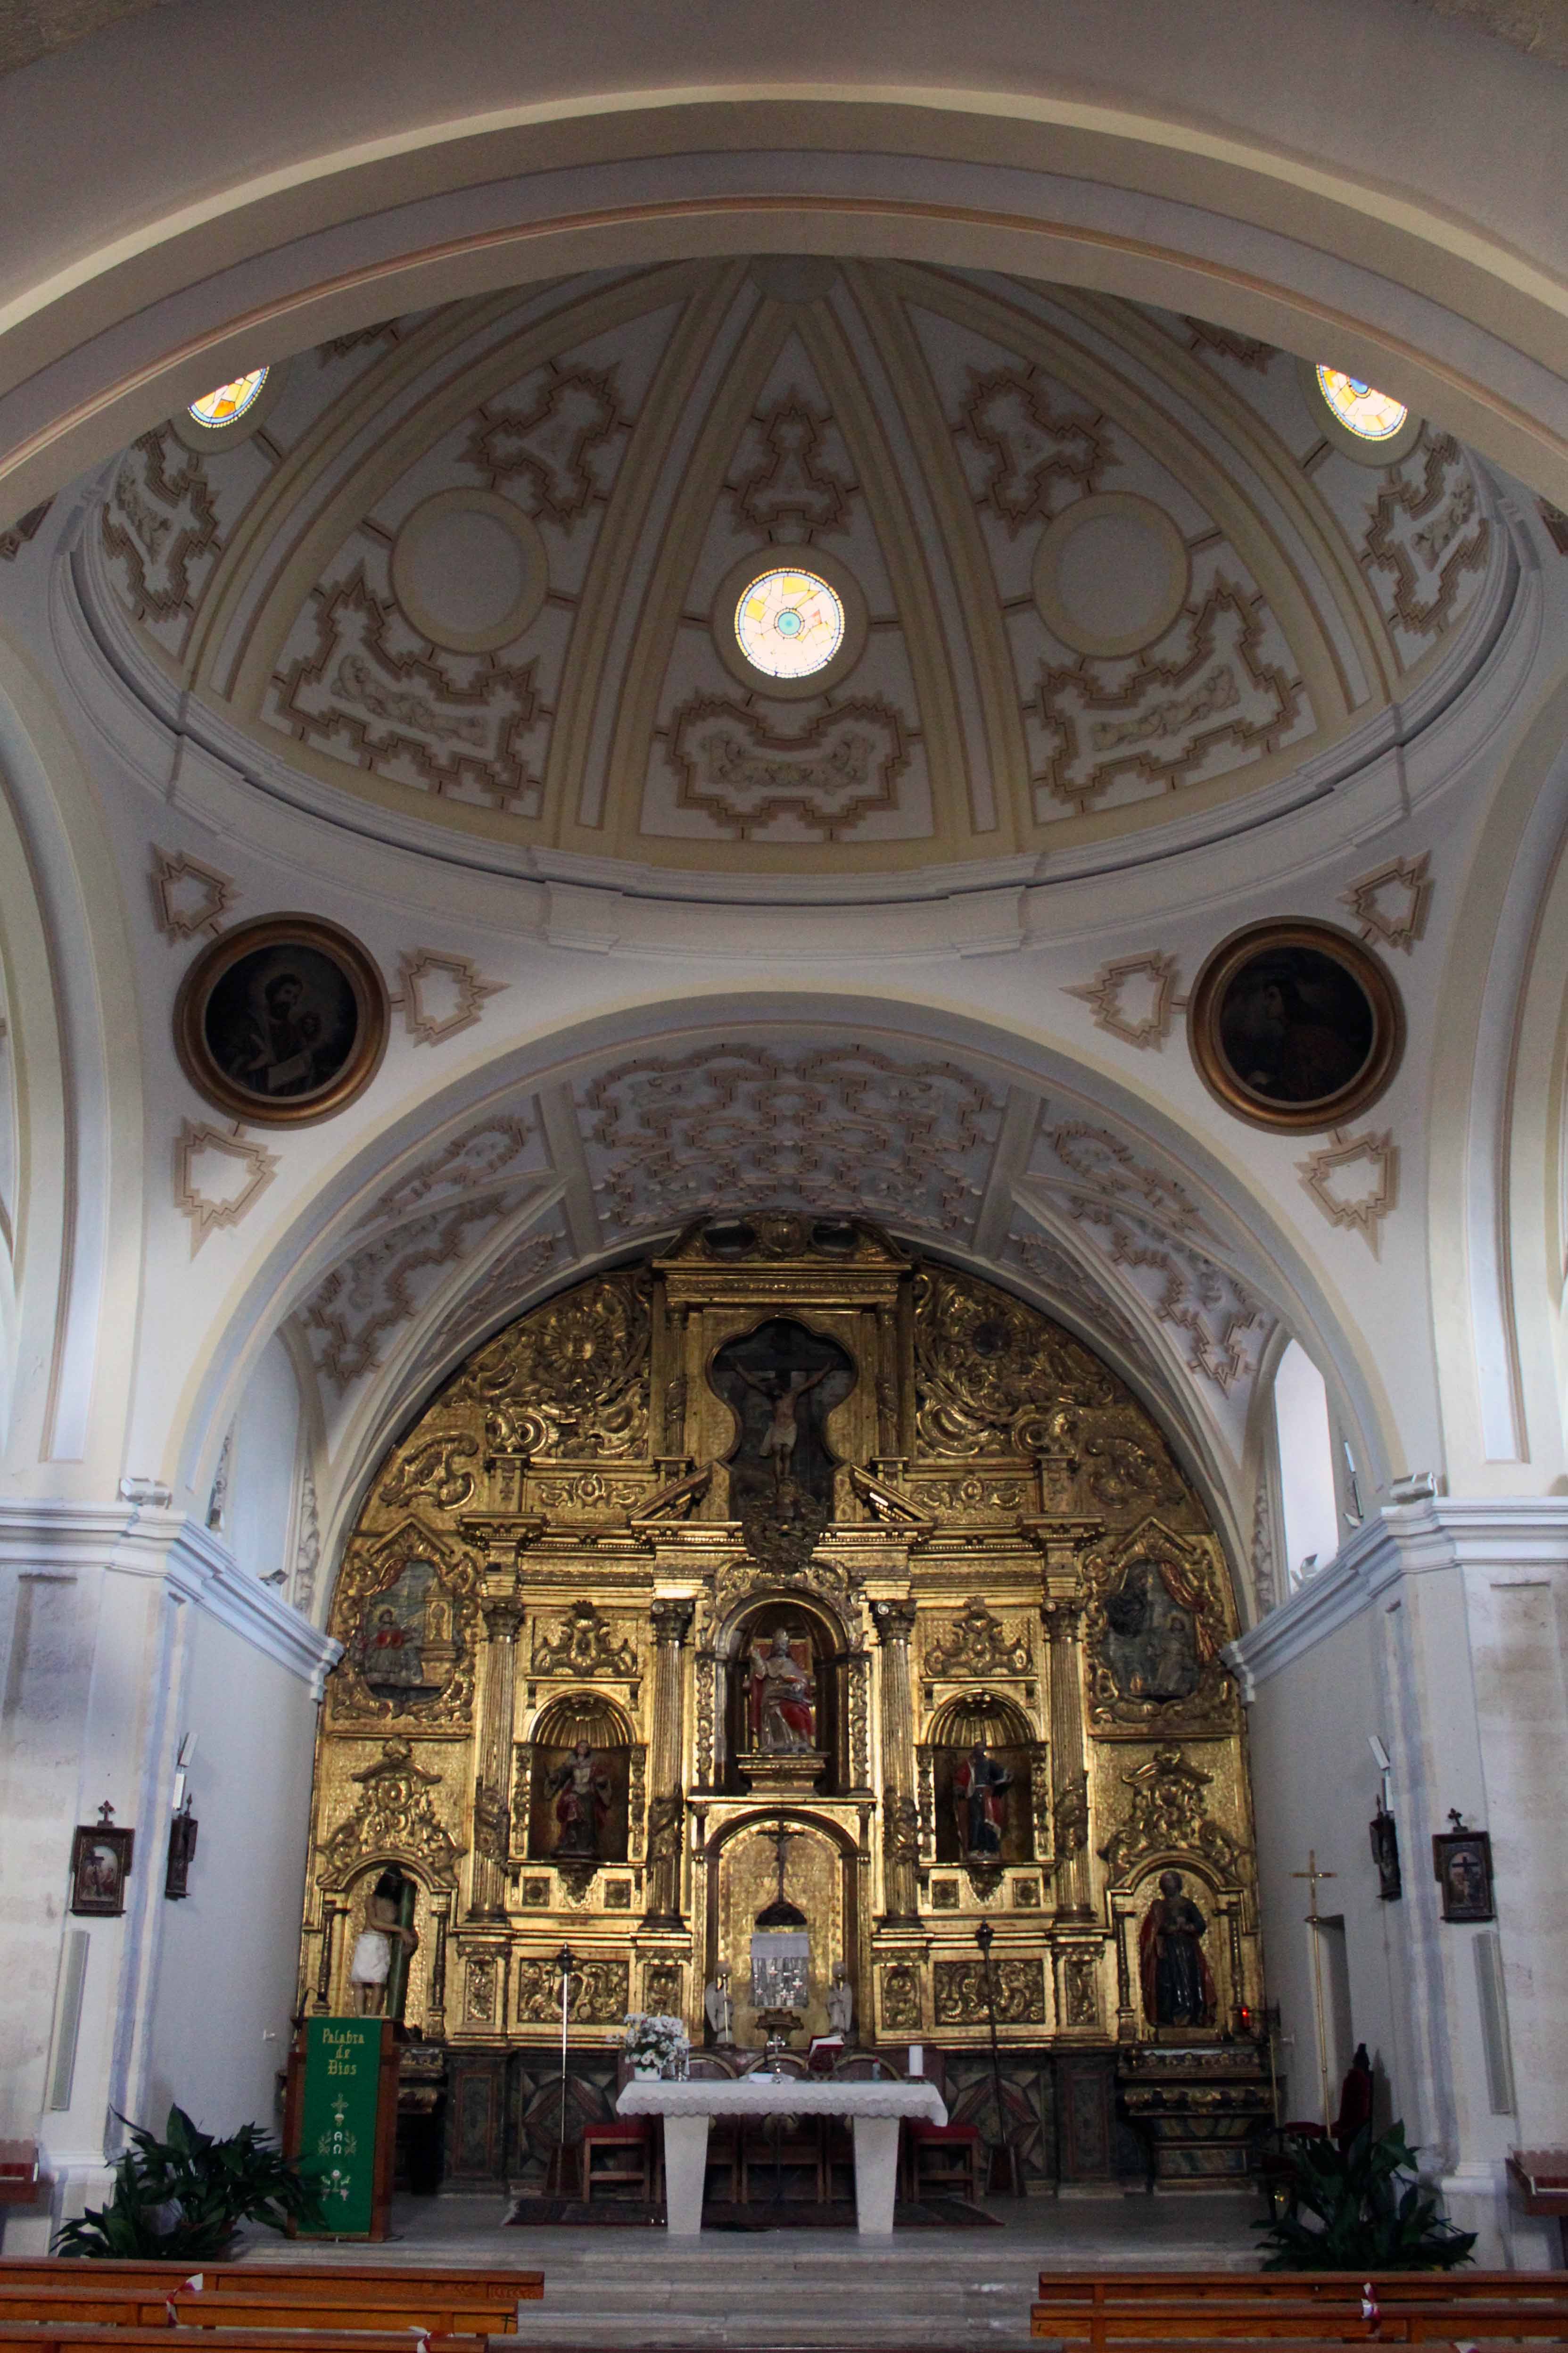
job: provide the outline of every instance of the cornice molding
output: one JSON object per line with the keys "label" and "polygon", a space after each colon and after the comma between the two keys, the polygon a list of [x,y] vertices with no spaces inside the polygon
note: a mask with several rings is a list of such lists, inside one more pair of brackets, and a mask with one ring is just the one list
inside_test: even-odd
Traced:
{"label": "cornice molding", "polygon": [[1359,1617],[1399,1581],[1421,1576],[1467,1570],[1516,1573],[1503,1581],[1537,1581],[1543,1577],[1568,1572],[1568,1497],[1515,1499],[1440,1498],[1385,1507],[1354,1532],[1331,1563],[1300,1588],[1287,1602],[1226,1648],[1225,1658],[1239,1680],[1243,1700],[1250,1704],[1263,1686]]}
{"label": "cornice molding", "polygon": [[174,1599],[193,1605],[310,1685],[313,1698],[320,1700],[326,1674],[341,1654],[342,1644],[318,1629],[267,1586],[242,1571],[222,1539],[184,1514],[133,1506],[9,1500],[0,1502],[0,1564],[14,1574],[79,1575],[93,1570],[163,1581]]}

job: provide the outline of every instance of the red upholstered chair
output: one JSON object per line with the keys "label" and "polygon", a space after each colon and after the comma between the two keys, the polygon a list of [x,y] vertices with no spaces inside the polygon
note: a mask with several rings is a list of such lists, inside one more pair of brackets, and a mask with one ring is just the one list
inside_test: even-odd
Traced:
{"label": "red upholstered chair", "polygon": [[634,2185],[642,2200],[651,2203],[657,2193],[657,2157],[652,2118],[641,2117],[593,2123],[584,2127],[582,2137],[583,2201],[591,2203],[595,2187],[601,2189]]}
{"label": "red upholstered chair", "polygon": [[925,2190],[959,2195],[970,2202],[978,2202],[982,2189],[981,2171],[984,2148],[977,2126],[963,2123],[937,2125],[922,2119],[911,2121],[908,2126],[911,2197],[918,2201]]}

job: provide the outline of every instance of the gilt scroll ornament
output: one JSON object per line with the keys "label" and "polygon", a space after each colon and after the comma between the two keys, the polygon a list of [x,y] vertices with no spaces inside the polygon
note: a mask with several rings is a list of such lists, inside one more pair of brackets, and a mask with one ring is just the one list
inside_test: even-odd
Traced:
{"label": "gilt scroll ornament", "polygon": [[321,1845],[321,1883],[335,1887],[345,1885],[363,1862],[381,1856],[419,1863],[439,1883],[451,1885],[461,1847],[435,1810],[430,1792],[441,1786],[442,1777],[418,1765],[407,1742],[396,1737],[384,1741],[380,1758],[350,1777],[363,1792],[353,1811]]}

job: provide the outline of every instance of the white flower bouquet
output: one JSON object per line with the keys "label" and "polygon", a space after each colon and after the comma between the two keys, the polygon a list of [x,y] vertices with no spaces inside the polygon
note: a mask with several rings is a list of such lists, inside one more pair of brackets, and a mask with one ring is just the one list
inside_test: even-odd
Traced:
{"label": "white flower bouquet", "polygon": [[684,2074],[690,2045],[687,2030],[681,2020],[666,2014],[630,2013],[626,2016],[623,2044],[627,2059],[637,2072],[674,2075]]}

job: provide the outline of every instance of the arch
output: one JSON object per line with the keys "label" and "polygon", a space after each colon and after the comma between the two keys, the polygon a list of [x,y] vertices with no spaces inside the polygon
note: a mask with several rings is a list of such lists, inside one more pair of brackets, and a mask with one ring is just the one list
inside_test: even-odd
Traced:
{"label": "arch", "polygon": [[537,1745],[570,1746],[578,1738],[587,1737],[596,1746],[630,1748],[636,1745],[636,1732],[623,1706],[606,1693],[590,1687],[552,1696],[538,1709],[529,1731],[529,1738]]}
{"label": "arch", "polygon": [[[19,509],[180,402],[253,364],[258,336],[272,355],[462,290],[651,254],[777,241],[777,249],[910,249],[1112,286],[1320,356],[1321,344],[1568,503],[1562,402],[1547,375],[1562,353],[1564,259],[1548,196],[1558,101],[1553,71],[1407,10],[1363,19],[1337,49],[1316,19],[1257,0],[1252,41],[1237,45],[1225,25],[1138,9],[1113,59],[1079,11],[1020,15],[999,3],[961,21],[922,5],[918,34],[891,4],[782,24],[754,4],[687,29],[654,5],[634,11],[611,56],[577,20],[547,24],[514,56],[476,17],[413,78],[381,62],[418,51],[419,21],[395,34],[363,0],[342,0],[285,41],[272,9],[257,5],[241,24],[163,23],[154,10],[35,68],[7,158],[6,213],[33,236],[14,257],[0,373],[13,504]],[[179,142],[133,143],[113,99],[127,79],[160,88],[188,129]],[[241,88],[253,129],[238,172],[227,133]],[[1421,95],[1395,122],[1368,97],[1394,82]],[[920,57],[921,80],[889,80],[887,58]],[[1500,158],[1479,127],[1506,118],[1512,136]],[[104,126],[87,158],[69,132],[83,119]],[[1321,99],[1304,126],[1300,92]]]}
{"label": "arch", "polygon": [[[774,1045],[824,1038],[952,1053],[997,1083],[1045,1094],[1162,1159],[1212,1213],[1226,1257],[1333,1374],[1352,1416],[1358,1456],[1373,1488],[1384,1484],[1405,1451],[1373,1335],[1360,1327],[1352,1303],[1284,1219],[1256,1168],[1224,1134],[1201,1141],[1182,1131],[1150,1092],[1099,1057],[1071,1052],[1037,1019],[1006,1031],[949,997],[791,987],[738,995],[715,982],[713,998],[643,997],[526,1040],[455,1077],[423,1102],[377,1119],[370,1108],[304,1201],[251,1252],[191,1361],[169,1430],[174,1477],[197,1489],[216,1460],[217,1438],[268,1331],[305,1296],[345,1248],[398,1169],[411,1170],[468,1124],[521,1100],[582,1080],[616,1056],[643,1056],[741,1033]],[[433,1298],[374,1379],[362,1384],[351,1419],[332,1440],[333,1466],[321,1495],[321,1540],[330,1550],[353,1515],[388,1440],[436,1383],[484,1335],[574,1274],[581,1280],[656,1239],[658,1226],[551,1261],[526,1293],[497,1294],[480,1256]],[[893,1228],[924,1253],[968,1266],[1042,1306],[1106,1358],[1173,1437],[1238,1567],[1247,1557],[1252,1496],[1238,1493],[1237,1466],[1195,1396],[1185,1356],[1131,1289],[1115,1294],[1122,1323],[1112,1330],[1097,1307],[1016,1265],[1000,1269],[949,1235],[934,1236],[894,1214]],[[1041,1227],[1056,1262],[1078,1255],[1087,1292],[1107,1279],[1068,1219]]]}
{"label": "arch", "polygon": [[969,1746],[977,1737],[997,1747],[1029,1745],[1038,1736],[1019,1702],[1007,1695],[982,1688],[952,1695],[934,1712],[925,1738],[929,1746]]}

